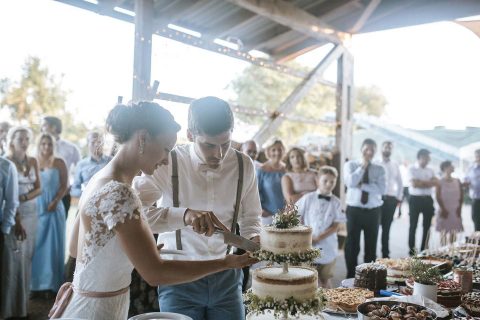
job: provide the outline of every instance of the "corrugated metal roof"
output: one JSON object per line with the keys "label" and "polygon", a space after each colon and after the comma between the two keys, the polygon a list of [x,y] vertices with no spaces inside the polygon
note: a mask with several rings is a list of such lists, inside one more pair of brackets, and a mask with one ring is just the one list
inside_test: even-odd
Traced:
{"label": "corrugated metal roof", "polygon": [[[257,50],[267,53],[273,60],[283,62],[322,45],[329,43],[292,29],[289,25],[278,23],[266,17],[255,13],[229,1],[221,0],[154,0],[154,14],[157,28],[163,28],[169,24],[173,24],[200,32],[206,40],[218,38],[239,44],[242,51]],[[451,20],[480,14],[480,0],[381,0],[356,33],[370,32],[446,20]],[[349,33],[365,11],[371,0],[290,0],[278,1],[268,0],[273,4],[280,2],[286,3],[315,17],[323,23],[328,25],[337,31]],[[128,21],[129,18],[112,9],[116,7],[134,11],[134,0],[56,0],[72,5]],[[264,0],[259,2],[268,3]]]}

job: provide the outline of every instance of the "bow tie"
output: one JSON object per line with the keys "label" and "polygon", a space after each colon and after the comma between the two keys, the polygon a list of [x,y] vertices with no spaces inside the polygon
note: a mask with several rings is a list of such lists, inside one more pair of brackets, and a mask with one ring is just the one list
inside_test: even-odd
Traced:
{"label": "bow tie", "polygon": [[330,201],[331,197],[332,196],[327,196],[320,194],[318,194],[318,199],[323,199],[327,201]]}

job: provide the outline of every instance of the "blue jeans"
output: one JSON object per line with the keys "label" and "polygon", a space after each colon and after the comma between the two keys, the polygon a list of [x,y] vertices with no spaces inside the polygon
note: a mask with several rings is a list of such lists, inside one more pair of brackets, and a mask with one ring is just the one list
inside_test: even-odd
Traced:
{"label": "blue jeans", "polygon": [[169,286],[160,286],[158,290],[160,311],[165,312],[174,312],[188,316],[195,320],[245,320],[245,313],[242,296],[242,289],[243,273],[241,269],[234,269],[213,274],[193,282],[184,284]]}

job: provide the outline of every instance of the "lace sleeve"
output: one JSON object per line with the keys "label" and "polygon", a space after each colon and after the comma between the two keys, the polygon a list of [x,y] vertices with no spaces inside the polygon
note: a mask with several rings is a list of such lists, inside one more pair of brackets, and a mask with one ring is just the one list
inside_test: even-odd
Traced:
{"label": "lace sleeve", "polygon": [[140,200],[133,189],[127,185],[113,181],[104,186],[101,191],[97,194],[96,201],[92,201],[90,207],[86,211],[92,214],[97,213],[103,220],[108,229],[111,230],[119,223],[124,223],[126,218],[131,219],[139,219],[142,206]]}

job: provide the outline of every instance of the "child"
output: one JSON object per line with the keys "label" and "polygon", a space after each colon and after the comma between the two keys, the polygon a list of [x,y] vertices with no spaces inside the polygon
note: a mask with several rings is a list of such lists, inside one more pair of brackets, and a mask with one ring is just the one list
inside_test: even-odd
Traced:
{"label": "child", "polygon": [[440,168],[442,173],[442,177],[436,188],[436,197],[439,207],[437,212],[436,227],[437,231],[441,232],[441,245],[445,245],[456,241],[456,234],[463,231],[461,212],[463,201],[463,192],[460,180],[452,177],[452,173],[454,172],[454,167],[450,161],[445,161],[440,164]]}
{"label": "child", "polygon": [[345,215],[341,210],[341,205],[340,201],[336,196],[332,195],[332,191],[335,187],[338,176],[338,172],[335,168],[328,166],[322,166],[319,170],[317,177],[318,181],[318,186],[317,190],[306,194],[297,202],[298,210],[302,223],[308,226],[312,227],[312,243],[313,247],[321,249],[321,255],[314,263],[318,272],[319,282],[319,286],[327,288],[331,287],[330,279],[333,277],[333,271],[338,250],[337,231],[339,224],[346,221]]}

